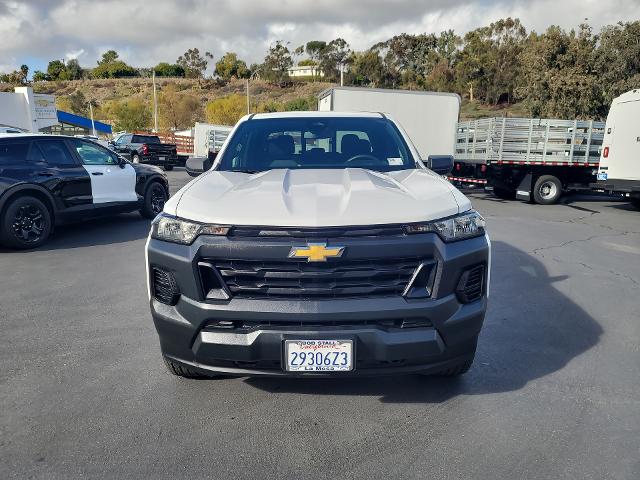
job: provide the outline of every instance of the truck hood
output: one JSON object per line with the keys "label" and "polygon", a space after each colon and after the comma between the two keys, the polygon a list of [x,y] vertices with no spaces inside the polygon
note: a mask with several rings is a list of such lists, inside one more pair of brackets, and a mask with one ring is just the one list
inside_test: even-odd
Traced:
{"label": "truck hood", "polygon": [[426,221],[454,215],[471,207],[468,199],[441,177],[428,170],[417,169],[383,173],[355,168],[351,169],[278,169],[252,174],[223,171],[209,171],[187,185],[166,203],[165,212],[183,218],[200,222],[233,225],[311,227],[404,223]]}

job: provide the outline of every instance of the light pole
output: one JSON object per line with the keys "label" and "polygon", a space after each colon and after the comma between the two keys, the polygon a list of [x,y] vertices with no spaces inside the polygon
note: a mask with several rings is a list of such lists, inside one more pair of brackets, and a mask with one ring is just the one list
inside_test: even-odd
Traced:
{"label": "light pole", "polygon": [[157,97],[156,89],[155,74],[155,68],[152,73],[153,90],[154,114],[154,132],[158,133],[158,118]]}

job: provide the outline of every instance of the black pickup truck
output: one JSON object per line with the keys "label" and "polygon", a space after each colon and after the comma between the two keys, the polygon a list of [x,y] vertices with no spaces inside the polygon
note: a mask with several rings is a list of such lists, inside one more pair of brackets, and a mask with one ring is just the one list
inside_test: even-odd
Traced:
{"label": "black pickup truck", "polygon": [[159,137],[154,135],[132,134],[123,134],[113,142],[112,147],[115,151],[129,157],[133,163],[144,163],[162,166],[164,170],[172,170],[174,166],[178,164],[177,147],[173,144],[162,144]]}

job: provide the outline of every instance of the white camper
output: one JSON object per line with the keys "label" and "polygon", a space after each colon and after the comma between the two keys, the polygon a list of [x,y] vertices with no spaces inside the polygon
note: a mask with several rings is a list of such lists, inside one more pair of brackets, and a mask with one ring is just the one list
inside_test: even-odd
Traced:
{"label": "white camper", "polygon": [[612,103],[606,122],[605,132],[598,173],[598,181],[595,185],[596,189],[619,194],[629,198],[636,208],[640,208],[640,89],[635,89],[615,98]]}
{"label": "white camper", "polygon": [[455,150],[456,131],[461,101],[459,95],[450,93],[347,87],[335,87],[324,91],[318,96],[318,111],[380,112],[388,115],[401,125],[424,160],[431,156],[447,156],[453,158]]}

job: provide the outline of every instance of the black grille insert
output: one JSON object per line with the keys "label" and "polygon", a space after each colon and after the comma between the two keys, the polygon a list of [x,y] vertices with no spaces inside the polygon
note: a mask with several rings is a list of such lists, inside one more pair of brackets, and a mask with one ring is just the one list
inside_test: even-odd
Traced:
{"label": "black grille insert", "polygon": [[279,321],[218,320],[207,322],[203,328],[204,330],[221,331],[232,331],[239,333],[255,330],[290,328],[303,330],[338,327],[345,328],[357,328],[368,327],[388,329],[397,328],[403,329],[412,328],[430,328],[434,325],[426,318],[398,318],[396,319],[368,320],[337,320],[321,322]]}
{"label": "black grille insert", "polygon": [[151,275],[153,296],[162,303],[169,305],[175,305],[179,299],[180,293],[177,284],[173,275],[169,272],[157,267],[152,267]]}
{"label": "black grille insert", "polygon": [[482,297],[484,290],[485,265],[478,265],[464,272],[461,277],[456,291],[461,302],[468,303],[475,301]]}
{"label": "black grille insert", "polygon": [[[206,261],[216,268],[231,294],[237,297],[253,298],[270,297],[301,298],[333,298],[344,297],[401,295],[418,267],[424,261],[419,258],[403,258],[351,259],[340,258],[339,262],[309,262],[292,259],[273,261],[211,259]],[[201,269],[204,261],[199,263]]]}

